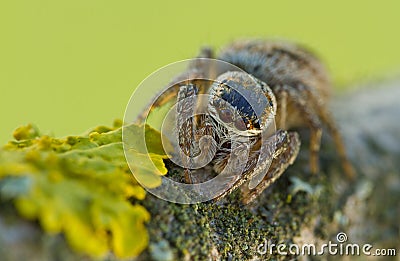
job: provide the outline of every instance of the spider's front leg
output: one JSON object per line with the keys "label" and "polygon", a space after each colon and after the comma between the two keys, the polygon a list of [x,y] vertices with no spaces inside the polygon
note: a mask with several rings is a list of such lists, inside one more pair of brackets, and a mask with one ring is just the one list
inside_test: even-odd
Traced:
{"label": "spider's front leg", "polygon": [[[173,100],[176,99],[176,95],[179,91],[181,85],[177,83],[184,83],[189,84],[194,82],[198,79],[203,79],[215,74],[210,69],[210,63],[208,59],[214,58],[214,54],[211,48],[204,47],[200,51],[197,58],[207,58],[205,59],[193,59],[190,63],[187,70],[175,77],[171,82],[171,84],[166,86],[156,95],[157,99],[151,101],[147,107],[142,112],[137,119],[137,122],[142,122],[146,116],[152,112],[156,108],[161,107]],[[204,93],[204,87],[199,90]],[[201,80],[196,83],[201,85]]]}
{"label": "spider's front leg", "polygon": [[199,95],[199,87],[194,83],[188,83],[180,86],[178,94],[178,101],[176,109],[176,131],[178,139],[179,153],[182,165],[185,169],[185,182],[189,184],[194,183],[190,170],[202,167],[206,165],[211,161],[215,154],[217,146],[211,120],[207,114],[202,109],[201,103],[202,99]]}
{"label": "spider's front leg", "polygon": [[[281,176],[284,171],[295,161],[299,151],[301,143],[297,132],[290,132],[283,130],[279,130],[265,141],[259,139],[253,143],[247,158],[243,171],[237,179],[232,179],[230,176],[227,180],[227,185],[223,193],[214,199],[217,201],[229,194],[237,188],[241,187],[242,200],[244,204],[247,204],[256,198],[270,185]],[[228,160],[233,155],[235,158],[243,155],[242,146],[238,146],[238,148],[229,155],[227,154],[220,158],[214,167],[217,173],[222,172],[222,169],[225,168]],[[256,186],[250,189],[253,179],[262,176],[263,178]],[[266,142],[265,147],[260,143]],[[235,167],[240,170],[240,165]],[[265,151],[260,151],[262,149]]]}
{"label": "spider's front leg", "polygon": [[290,165],[294,162],[298,154],[300,147],[300,140],[297,132],[288,132],[283,130],[279,130],[266,141],[271,143],[265,148],[274,148],[273,152],[266,152],[266,155],[272,157],[272,159],[268,157],[262,159],[263,161],[258,164],[254,169],[252,175],[254,177],[261,173],[266,173],[262,181],[257,186],[252,189],[249,189],[249,181],[241,187],[242,197],[243,204],[247,204],[256,198],[269,186],[277,180],[288,167]]}
{"label": "spider's front leg", "polygon": [[[280,128],[284,129],[288,123],[289,115],[291,119],[303,119],[310,130],[310,169],[312,173],[317,173],[319,170],[319,155],[322,133],[322,124],[318,116],[318,112],[315,111],[311,101],[305,97],[303,92],[299,90],[298,86],[281,85],[279,86],[275,86],[275,94],[277,99],[281,101],[278,107],[278,111]],[[294,113],[299,114],[298,116],[293,116]],[[288,104],[292,105],[289,108]],[[297,125],[296,123],[292,125]]]}

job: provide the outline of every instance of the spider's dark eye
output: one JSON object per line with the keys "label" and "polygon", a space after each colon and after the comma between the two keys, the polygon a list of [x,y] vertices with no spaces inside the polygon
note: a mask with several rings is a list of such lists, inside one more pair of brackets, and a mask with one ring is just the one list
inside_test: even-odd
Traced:
{"label": "spider's dark eye", "polygon": [[236,119],[234,124],[237,130],[242,131],[246,131],[247,129],[246,125],[242,118],[241,119],[240,117]]}
{"label": "spider's dark eye", "polygon": [[219,110],[219,117],[223,122],[228,123],[232,122],[232,116],[233,116],[231,111],[228,109],[223,109]]}

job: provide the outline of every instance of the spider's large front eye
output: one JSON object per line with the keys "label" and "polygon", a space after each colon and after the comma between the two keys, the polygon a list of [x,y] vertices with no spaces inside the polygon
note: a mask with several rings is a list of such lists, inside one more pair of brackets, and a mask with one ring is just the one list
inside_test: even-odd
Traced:
{"label": "spider's large front eye", "polygon": [[219,117],[223,122],[228,123],[232,122],[233,118],[233,114],[232,114],[231,110],[227,109],[221,109],[220,111],[219,109],[218,115],[219,113]]}
{"label": "spider's large front eye", "polygon": [[242,118],[240,117],[236,119],[234,124],[237,130],[242,131],[246,131],[247,129],[246,125]]}

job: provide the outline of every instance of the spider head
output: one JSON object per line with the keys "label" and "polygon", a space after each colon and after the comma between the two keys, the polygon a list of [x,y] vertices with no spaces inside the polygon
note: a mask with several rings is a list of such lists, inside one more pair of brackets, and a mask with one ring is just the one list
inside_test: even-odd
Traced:
{"label": "spider head", "polygon": [[274,118],[276,109],[276,104],[274,95],[267,85],[259,80],[244,72],[228,72],[219,76],[211,87],[210,91],[209,112],[219,123],[224,125],[228,129],[241,135],[248,136],[258,135],[262,130],[270,125]]}

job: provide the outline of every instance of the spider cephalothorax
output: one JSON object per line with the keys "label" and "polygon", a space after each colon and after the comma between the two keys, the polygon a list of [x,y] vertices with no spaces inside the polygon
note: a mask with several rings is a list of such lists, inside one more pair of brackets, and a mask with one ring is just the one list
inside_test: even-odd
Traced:
{"label": "spider cephalothorax", "polygon": [[247,74],[239,72],[228,72],[217,78],[215,83],[211,87],[210,91],[209,112],[218,120],[227,127],[245,136],[250,136],[255,135],[261,132],[263,128],[270,124],[272,119],[275,115],[276,105],[275,97],[269,87],[264,83]]}

